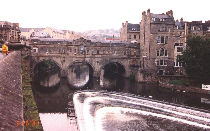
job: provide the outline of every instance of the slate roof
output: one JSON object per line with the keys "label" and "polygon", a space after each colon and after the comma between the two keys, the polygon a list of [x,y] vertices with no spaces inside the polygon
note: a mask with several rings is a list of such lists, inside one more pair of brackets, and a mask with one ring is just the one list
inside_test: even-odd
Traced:
{"label": "slate roof", "polygon": [[175,26],[178,26],[178,29],[184,29],[185,27],[184,22],[182,22],[176,21],[175,24]]}
{"label": "slate roof", "polygon": [[171,18],[169,15],[165,14],[155,14],[151,13],[151,17],[154,18]]}
{"label": "slate roof", "polygon": [[168,21],[169,22],[173,21],[173,18],[170,16],[166,14],[155,14],[151,13],[151,17],[155,19],[155,21],[161,21],[161,19],[164,19],[164,21]]}
{"label": "slate roof", "polygon": [[140,31],[140,25],[138,24],[134,24],[128,23],[127,27],[128,31]]}

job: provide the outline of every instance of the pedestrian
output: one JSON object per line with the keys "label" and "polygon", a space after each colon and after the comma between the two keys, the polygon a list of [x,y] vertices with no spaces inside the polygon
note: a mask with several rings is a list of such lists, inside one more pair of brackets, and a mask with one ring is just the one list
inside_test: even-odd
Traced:
{"label": "pedestrian", "polygon": [[8,55],[9,52],[8,47],[8,42],[5,42],[5,44],[3,44],[2,49],[2,54],[7,55]]}

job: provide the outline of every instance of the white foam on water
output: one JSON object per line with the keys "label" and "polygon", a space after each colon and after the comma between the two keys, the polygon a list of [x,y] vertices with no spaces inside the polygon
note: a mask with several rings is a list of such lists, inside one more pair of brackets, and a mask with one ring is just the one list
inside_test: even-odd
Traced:
{"label": "white foam on water", "polygon": [[[177,115],[191,118],[204,121],[206,122],[210,122],[210,119],[199,116],[192,115],[187,113],[191,112],[204,114],[204,112],[196,111],[191,109],[187,109],[182,107],[178,107],[161,103],[159,103],[152,101],[134,98],[128,96],[115,94],[112,94],[107,97],[103,96],[96,96],[101,94],[99,93],[93,97],[87,95],[90,95],[97,92],[84,92],[80,93],[76,93],[73,98],[74,102],[80,130],[83,131],[92,131],[102,129],[102,121],[98,121],[98,119],[102,117],[104,115],[103,113],[109,112],[111,111],[107,109],[115,109],[128,112],[130,111],[134,113],[139,113],[145,115],[150,115],[175,121],[181,122],[187,124],[196,126],[204,128],[210,129],[210,126],[187,120],[170,116],[166,116],[166,115],[149,112],[140,110],[124,108],[120,107],[119,108],[115,107],[105,107],[97,109],[96,112],[96,118],[93,118],[95,117],[91,115],[91,109],[93,103],[97,103],[106,104],[105,101],[112,101],[126,103],[133,104],[138,106],[142,105],[147,107],[151,107],[152,109],[156,109],[160,110],[164,112],[169,112]],[[78,99],[79,98],[79,94],[82,94],[86,96],[84,103],[80,103]],[[184,112],[179,112],[171,110],[170,109],[177,109],[178,111],[182,111]],[[123,97],[129,99],[127,100],[122,100]],[[117,97],[119,98],[110,98],[113,96]],[[209,117],[207,113],[205,113],[208,117]],[[165,109],[165,108],[169,108],[169,109]],[[94,112],[95,110],[92,110]]]}
{"label": "white foam on water", "polygon": [[[190,121],[189,121],[182,119],[169,116],[161,114],[139,110],[127,108],[119,107],[105,107],[98,109],[95,114],[96,118],[95,122],[96,127],[96,131],[103,130],[104,126],[103,128],[103,119],[104,115],[112,113],[125,112],[129,112],[129,113],[145,115],[149,116],[149,115],[161,118],[163,118],[173,121],[181,122],[187,124],[194,126],[200,127],[203,128],[210,129],[210,127],[205,125]],[[121,117],[120,119],[119,117],[119,121],[122,121]]]}

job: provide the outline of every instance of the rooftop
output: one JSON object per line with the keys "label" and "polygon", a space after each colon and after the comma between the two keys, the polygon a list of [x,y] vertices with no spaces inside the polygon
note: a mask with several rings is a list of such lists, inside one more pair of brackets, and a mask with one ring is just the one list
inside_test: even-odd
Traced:
{"label": "rooftop", "polygon": [[138,24],[134,24],[128,23],[127,27],[128,31],[140,31],[140,25]]}

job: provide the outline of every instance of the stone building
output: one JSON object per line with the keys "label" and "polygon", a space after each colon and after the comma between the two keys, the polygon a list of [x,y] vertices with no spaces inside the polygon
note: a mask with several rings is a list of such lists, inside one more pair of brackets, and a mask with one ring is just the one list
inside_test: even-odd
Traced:
{"label": "stone building", "polygon": [[178,61],[179,56],[183,54],[182,53],[186,46],[187,29],[187,25],[186,22],[183,21],[183,18],[181,18],[180,21],[176,20],[175,23],[174,31],[173,35],[174,39],[174,61],[173,74],[178,75],[182,75],[184,72],[182,65],[183,64]]}
{"label": "stone building", "polygon": [[206,36],[210,36],[210,21],[205,21],[205,23],[204,23],[201,21],[193,21],[191,22],[186,22],[187,24],[187,34],[189,35],[193,35]]}
{"label": "stone building", "polygon": [[127,23],[122,23],[122,26],[120,34],[120,40],[126,42],[135,43],[139,43],[140,41],[140,25],[138,24],[134,24],[128,23],[128,21],[125,22]]}
{"label": "stone building", "polygon": [[0,21],[0,40],[2,41],[15,42],[19,42],[20,40],[20,36],[19,23],[12,23],[4,21]]}
{"label": "stone building", "polygon": [[210,20],[206,21],[205,22],[203,26],[204,34],[204,35],[210,37]]}
{"label": "stone building", "polygon": [[183,20],[183,17],[179,20],[174,20],[173,11],[171,10],[165,13],[159,14],[150,13],[150,9],[148,9],[147,12],[142,12],[142,18],[140,24],[131,24],[127,22],[122,24],[121,34],[120,35],[121,41],[125,41],[131,43],[135,40],[140,44],[140,60],[142,69],[141,70],[147,74],[154,75],[154,76],[159,75],[184,75],[184,70],[181,63],[177,60],[182,53],[186,47],[187,36],[191,35],[208,36],[210,37],[210,21],[206,21],[204,24],[202,21],[196,21],[188,22]]}
{"label": "stone building", "polygon": [[174,59],[174,27],[175,23],[173,15],[173,11],[171,10],[165,13],[160,14],[156,14],[150,13],[150,9],[148,9],[146,14],[145,10],[142,14],[142,19],[140,25],[140,46],[141,52],[140,50],[141,55],[142,67],[147,71],[151,73],[156,73],[160,75],[173,75]]}

